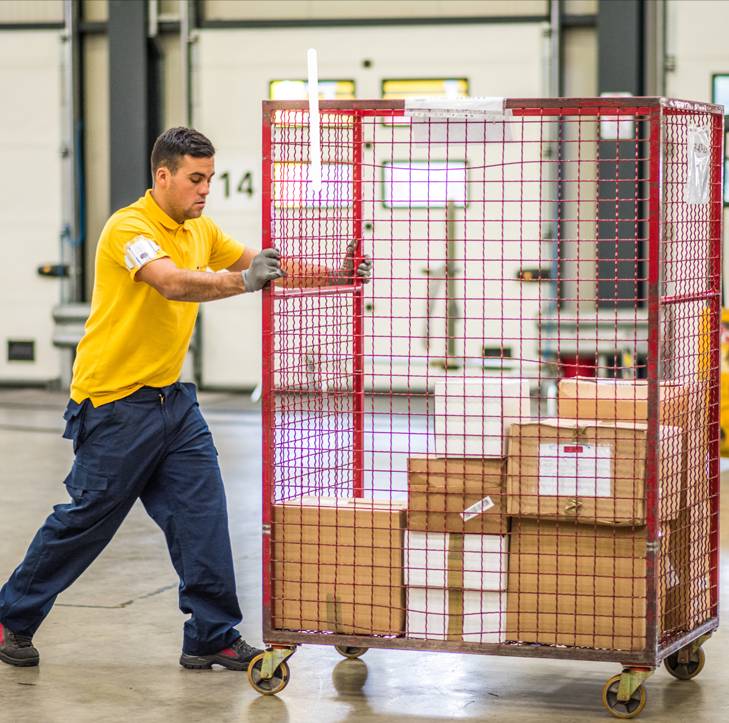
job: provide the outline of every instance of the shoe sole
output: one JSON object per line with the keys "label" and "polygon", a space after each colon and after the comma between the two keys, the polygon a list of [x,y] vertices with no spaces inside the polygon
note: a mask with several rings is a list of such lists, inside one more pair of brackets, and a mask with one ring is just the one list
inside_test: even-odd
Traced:
{"label": "shoe sole", "polygon": [[34,667],[39,665],[39,657],[33,658],[15,658],[7,654],[0,651],[0,661],[16,667]]}
{"label": "shoe sole", "polygon": [[196,670],[211,669],[215,665],[219,665],[227,669],[240,672],[247,670],[250,661],[241,662],[230,659],[223,656],[195,656],[183,654],[180,659],[180,665],[186,669]]}

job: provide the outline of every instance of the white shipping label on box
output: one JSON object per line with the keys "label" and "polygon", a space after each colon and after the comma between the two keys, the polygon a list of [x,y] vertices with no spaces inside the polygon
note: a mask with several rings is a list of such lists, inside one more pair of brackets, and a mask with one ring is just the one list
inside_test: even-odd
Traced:
{"label": "white shipping label on box", "polygon": [[612,493],[612,451],[609,445],[591,445],[574,442],[561,444],[547,443],[539,444],[539,494],[544,496],[599,497],[610,497]]}
{"label": "white shipping label on box", "polygon": [[494,504],[490,496],[488,496],[469,507],[460,514],[465,523],[466,522],[476,517],[494,507]]}

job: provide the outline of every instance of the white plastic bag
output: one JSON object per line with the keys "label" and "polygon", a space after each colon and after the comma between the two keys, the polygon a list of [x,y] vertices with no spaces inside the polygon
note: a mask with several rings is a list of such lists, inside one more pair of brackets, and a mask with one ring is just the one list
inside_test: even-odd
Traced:
{"label": "white plastic bag", "polygon": [[710,135],[709,128],[691,125],[688,129],[688,161],[686,191],[686,204],[703,204],[707,202],[709,197],[709,169]]}

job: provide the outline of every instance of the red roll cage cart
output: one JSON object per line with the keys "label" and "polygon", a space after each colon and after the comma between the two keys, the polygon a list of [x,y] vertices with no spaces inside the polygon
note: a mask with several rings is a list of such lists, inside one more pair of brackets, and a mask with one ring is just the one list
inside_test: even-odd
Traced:
{"label": "red roll cage cart", "polygon": [[[675,678],[692,679],[704,665],[702,645],[718,625],[719,397],[723,116],[719,106],[657,97],[566,99],[420,99],[400,101],[323,101],[320,106],[320,187],[313,183],[308,106],[296,101],[263,103],[263,245],[280,249],[288,275],[286,281],[266,289],[263,296],[263,639],[269,648],[249,666],[249,682],[262,694],[278,693],[289,680],[288,658],[300,643],[327,644],[353,659],[372,647],[615,662],[623,667],[603,688],[602,703],[615,717],[634,718],[646,705],[645,681],[662,662]],[[373,279],[366,285],[352,271],[365,254],[373,257]]]}

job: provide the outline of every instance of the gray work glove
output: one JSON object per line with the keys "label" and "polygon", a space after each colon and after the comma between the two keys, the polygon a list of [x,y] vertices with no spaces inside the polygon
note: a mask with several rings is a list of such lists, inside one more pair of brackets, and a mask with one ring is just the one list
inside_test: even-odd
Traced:
{"label": "gray work glove", "polygon": [[265,287],[270,281],[287,276],[285,272],[280,265],[280,254],[278,250],[274,248],[263,249],[257,256],[255,256],[248,269],[244,270],[242,274],[246,292],[253,292],[258,291]]}
{"label": "gray work glove", "polygon": [[[345,257],[342,264],[338,270],[333,273],[330,282],[333,285],[338,285],[351,284],[353,280],[354,256],[357,244],[357,240],[352,240],[348,245],[345,253]],[[365,255],[357,268],[356,276],[364,283],[369,283],[371,277],[372,263],[370,256]]]}

